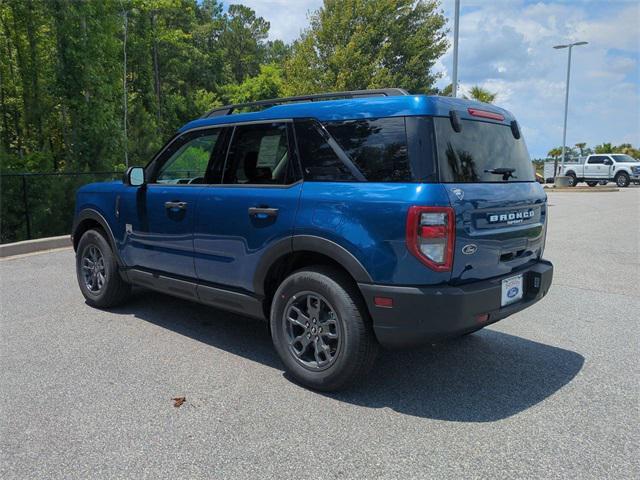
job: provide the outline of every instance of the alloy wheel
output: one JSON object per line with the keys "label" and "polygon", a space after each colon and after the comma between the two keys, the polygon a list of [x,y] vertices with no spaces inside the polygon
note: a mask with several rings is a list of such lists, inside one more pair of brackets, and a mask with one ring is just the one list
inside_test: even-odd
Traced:
{"label": "alloy wheel", "polygon": [[342,341],[341,326],[334,308],[324,297],[313,292],[303,292],[293,296],[284,309],[284,329],[289,351],[298,363],[311,370],[324,370],[334,363],[338,355]]}
{"label": "alloy wheel", "polygon": [[106,271],[104,257],[100,249],[94,245],[89,245],[84,250],[81,261],[82,274],[85,285],[88,290],[93,293],[97,293],[101,291],[106,282]]}

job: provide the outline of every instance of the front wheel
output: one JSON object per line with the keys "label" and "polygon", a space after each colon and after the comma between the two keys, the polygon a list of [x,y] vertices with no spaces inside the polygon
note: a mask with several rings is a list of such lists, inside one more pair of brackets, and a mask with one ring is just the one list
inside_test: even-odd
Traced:
{"label": "front wheel", "polygon": [[85,232],[79,241],[76,253],[76,272],[80,289],[88,304],[96,307],[105,308],[114,307],[122,303],[130,296],[131,286],[120,277],[115,256],[102,230],[92,229]]}
{"label": "front wheel", "polygon": [[274,345],[287,371],[298,382],[316,390],[333,391],[344,388],[368,372],[373,364],[379,348],[372,329],[367,309],[356,287],[345,274],[334,268],[319,266],[294,272],[282,282],[275,294],[270,316],[271,333]]}
{"label": "front wheel", "polygon": [[623,188],[628,186],[630,182],[630,178],[628,174],[626,172],[622,172],[617,175],[615,180],[618,187],[622,187]]}

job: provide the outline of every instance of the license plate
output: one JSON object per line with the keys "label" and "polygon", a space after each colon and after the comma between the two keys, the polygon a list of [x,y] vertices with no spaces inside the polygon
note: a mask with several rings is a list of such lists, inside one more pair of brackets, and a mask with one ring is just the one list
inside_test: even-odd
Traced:
{"label": "license plate", "polygon": [[501,306],[505,306],[521,300],[523,296],[523,275],[519,275],[502,280],[502,285]]}

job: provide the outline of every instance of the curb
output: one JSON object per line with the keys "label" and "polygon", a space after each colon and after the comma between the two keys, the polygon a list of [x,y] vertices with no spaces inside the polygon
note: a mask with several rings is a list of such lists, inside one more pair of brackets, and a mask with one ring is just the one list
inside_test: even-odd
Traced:
{"label": "curb", "polygon": [[63,235],[63,236],[43,238],[18,242],[0,245],[0,258],[8,257],[36,252],[72,246],[70,235]]}

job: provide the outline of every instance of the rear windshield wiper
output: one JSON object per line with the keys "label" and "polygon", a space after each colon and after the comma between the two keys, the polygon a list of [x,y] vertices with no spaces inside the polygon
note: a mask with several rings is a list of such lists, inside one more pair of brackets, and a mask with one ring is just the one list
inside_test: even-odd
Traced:
{"label": "rear windshield wiper", "polygon": [[511,178],[517,179],[518,178],[512,174],[517,170],[514,168],[506,168],[502,167],[500,168],[490,169],[484,170],[485,173],[489,173],[494,174],[501,175],[503,176],[502,181],[508,181],[510,177]]}

